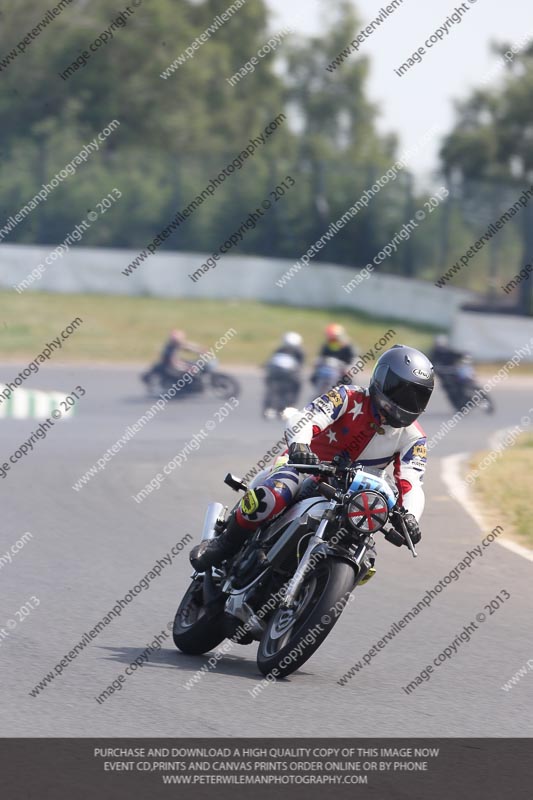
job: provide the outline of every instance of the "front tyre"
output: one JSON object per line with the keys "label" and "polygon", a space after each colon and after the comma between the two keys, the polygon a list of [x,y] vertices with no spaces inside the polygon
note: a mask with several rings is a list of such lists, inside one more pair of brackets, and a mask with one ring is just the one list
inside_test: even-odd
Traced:
{"label": "front tyre", "polygon": [[311,573],[303,584],[295,605],[293,609],[278,608],[271,618],[260,642],[257,658],[258,667],[264,675],[279,678],[289,675],[305,663],[318,648],[329,634],[337,621],[355,584],[355,572],[353,567],[343,561],[327,558]]}
{"label": "front tyre", "polygon": [[194,655],[201,655],[213,649],[226,638],[224,626],[224,614],[223,607],[215,614],[208,617],[203,602],[203,578],[198,578],[191,583],[184,596],[176,613],[173,626],[173,639],[176,647],[184,653]]}

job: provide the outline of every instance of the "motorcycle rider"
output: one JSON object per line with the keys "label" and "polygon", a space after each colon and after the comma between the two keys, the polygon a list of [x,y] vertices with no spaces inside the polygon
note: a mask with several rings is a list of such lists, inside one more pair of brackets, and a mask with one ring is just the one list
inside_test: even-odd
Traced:
{"label": "motorcycle rider", "polygon": [[490,396],[477,385],[476,372],[472,357],[467,351],[454,350],[450,345],[447,335],[440,335],[435,338],[434,346],[430,354],[431,361],[434,365],[436,375],[441,381],[445,392],[453,406],[458,410],[462,410],[475,393],[482,398],[487,412],[491,414],[494,410],[494,405]]}
{"label": "motorcycle rider", "polygon": [[141,376],[145,383],[149,384],[154,377],[158,376],[163,380],[166,376],[174,380],[179,372],[183,370],[183,365],[177,358],[179,351],[186,351],[198,354],[204,352],[200,346],[187,340],[184,330],[173,329],[161,352],[160,359],[152,368]]}
{"label": "motorcycle rider", "polygon": [[336,323],[331,323],[325,329],[326,340],[321,347],[315,367],[315,372],[311,378],[311,384],[316,384],[316,369],[323,360],[329,358],[334,358],[346,365],[347,369],[352,365],[358,353],[351,343],[343,326]]}
{"label": "motorcycle rider", "polygon": [[[289,451],[274,466],[257,477],[229,519],[225,531],[219,536],[203,542],[191,551],[190,560],[197,572],[217,565],[240,549],[252,531],[281,513],[294,502],[305,475],[286,464],[309,465],[331,460],[336,455],[344,456],[348,462],[357,462],[367,469],[382,470],[392,464],[394,468],[394,478],[399,493],[397,506],[406,510],[404,522],[414,544],[421,539],[418,523],[424,508],[423,481],[427,456],[426,435],[416,420],[426,407],[434,387],[433,366],[427,357],[416,349],[403,345],[395,345],[379,358],[375,366],[368,389],[352,385],[340,385],[321,396],[289,419],[285,433]],[[406,541],[398,529],[398,538],[394,543],[399,546]]]}
{"label": "motorcycle rider", "polygon": [[326,340],[322,346],[319,355],[320,358],[335,357],[350,366],[357,356],[357,351],[350,342],[350,341],[343,326],[336,323],[332,323],[327,326],[325,330]]}
{"label": "motorcycle rider", "polygon": [[300,366],[302,366],[305,360],[305,352],[303,349],[303,338],[298,332],[290,331],[283,334],[280,346],[275,351],[273,355],[274,356],[278,354],[286,354],[294,357]]}
{"label": "motorcycle rider", "polygon": [[305,360],[305,353],[302,346],[303,339],[299,333],[291,331],[283,335],[280,345],[265,364],[266,372],[266,392],[264,402],[263,415],[268,418],[277,416],[277,411],[269,406],[273,387],[278,381],[283,382],[286,388],[287,405],[291,406],[295,405],[301,390],[301,369]]}
{"label": "motorcycle rider", "polygon": [[454,350],[450,345],[448,335],[441,334],[435,338],[434,345],[429,355],[437,373],[440,367],[449,367],[454,366],[464,358],[465,353],[460,351]]}

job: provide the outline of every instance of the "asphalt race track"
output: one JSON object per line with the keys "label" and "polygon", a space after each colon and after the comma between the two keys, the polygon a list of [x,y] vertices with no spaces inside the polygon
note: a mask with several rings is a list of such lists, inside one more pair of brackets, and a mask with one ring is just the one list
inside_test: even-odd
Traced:
{"label": "asphalt race track", "polygon": [[[71,487],[150,405],[133,369],[48,368],[31,381],[31,387],[69,392],[80,384],[87,390],[71,420],[59,422],[0,482],[2,521],[0,556],[27,530],[34,536],[0,571],[0,640],[2,736],[532,736],[533,718],[522,713],[527,692],[530,697],[532,677],[526,677],[508,693],[500,688],[533,654],[531,639],[533,600],[531,590],[532,563],[494,543],[358,673],[344,687],[335,682],[407,612],[481,540],[484,534],[457,502],[446,495],[439,462],[446,454],[483,448],[493,430],[516,424],[531,406],[531,390],[510,380],[493,393],[498,412],[491,417],[477,410],[453,430],[431,454],[426,484],[427,501],[418,560],[381,540],[376,578],[356,591],[356,597],[325,644],[299,672],[251,697],[250,692],[262,678],[255,664],[256,645],[235,648],[192,689],[184,684],[208,660],[178,654],[169,636],[158,651],[102,704],[94,699],[139,656],[172,619],[191,572],[186,548],[100,634],[34,698],[28,693],[186,533],[198,536],[207,502],[215,498],[232,505],[236,496],[221,482],[227,470],[244,474],[280,436],[281,424],[263,422],[259,416],[260,381],[253,374],[244,374],[240,406],[214,428],[195,453],[141,504],[131,499],[216,413],[223,401],[207,396],[172,403],[150,422],[78,493]],[[512,595],[458,651],[409,696],[403,690],[503,589]],[[3,463],[38,426],[37,420],[1,420]],[[439,391],[422,421],[430,436],[453,413]],[[11,630],[5,626],[33,596],[40,603]],[[12,364],[0,369],[0,380],[10,380],[19,370]]]}

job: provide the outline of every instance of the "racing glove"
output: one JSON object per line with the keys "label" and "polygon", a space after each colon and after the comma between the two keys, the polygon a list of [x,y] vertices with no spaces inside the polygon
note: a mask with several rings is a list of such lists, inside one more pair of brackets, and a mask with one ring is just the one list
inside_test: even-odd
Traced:
{"label": "racing glove", "polygon": [[413,514],[408,513],[404,516],[403,520],[411,539],[414,544],[418,544],[421,539],[421,532],[417,521]]}
{"label": "racing glove", "polygon": [[394,531],[390,531],[384,536],[388,541],[397,546],[407,545],[407,541],[405,538],[400,520],[402,519],[413,543],[415,546],[421,539],[421,532],[416,519],[413,514],[408,513],[401,516],[395,515],[392,523],[395,529]]}
{"label": "racing glove", "polygon": [[316,465],[320,463],[320,459],[311,451],[309,445],[300,443],[292,443],[289,447],[288,456],[289,454],[289,463],[304,465]]}

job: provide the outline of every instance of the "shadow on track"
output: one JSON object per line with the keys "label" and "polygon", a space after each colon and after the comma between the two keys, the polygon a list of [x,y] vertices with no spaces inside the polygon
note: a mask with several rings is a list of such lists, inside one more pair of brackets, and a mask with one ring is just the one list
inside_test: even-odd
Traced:
{"label": "shadow on track", "polygon": [[[175,669],[192,675],[201,670],[205,666],[206,670],[202,675],[214,675],[219,674],[252,680],[256,683],[263,678],[255,662],[255,651],[249,649],[250,657],[245,657],[237,655],[226,655],[219,659],[215,669],[208,669],[210,653],[200,656],[191,656],[170,648],[166,649],[162,648],[151,653],[148,661],[143,661],[142,668],[151,667],[170,669]],[[145,651],[137,647],[106,647],[98,648],[109,652],[107,660],[129,665]],[[297,675],[303,676],[312,674],[299,669]],[[283,682],[290,682],[287,678]]]}

